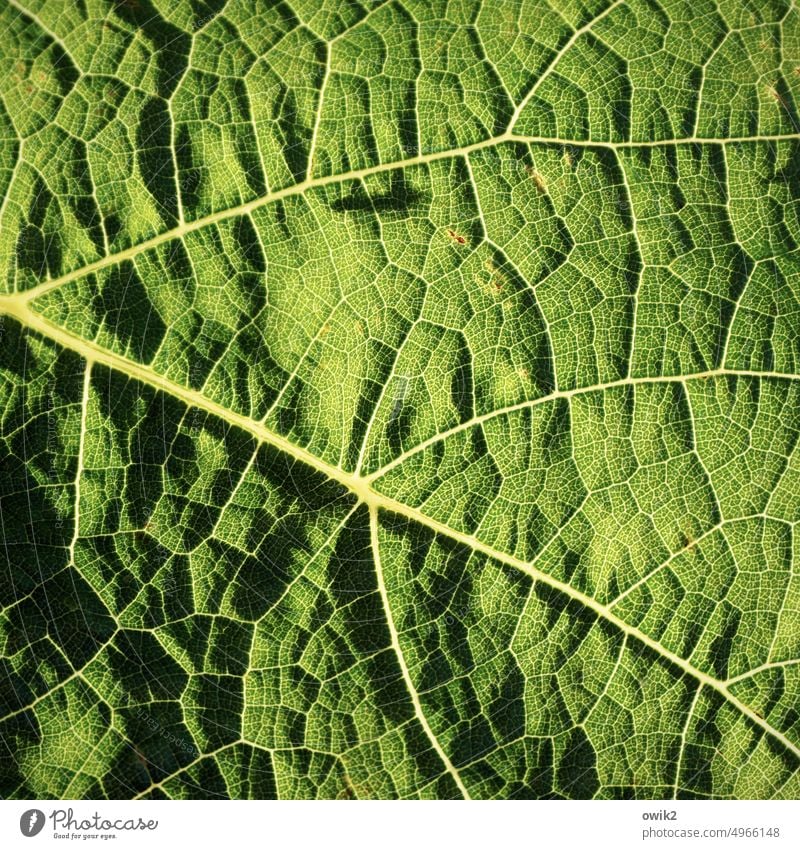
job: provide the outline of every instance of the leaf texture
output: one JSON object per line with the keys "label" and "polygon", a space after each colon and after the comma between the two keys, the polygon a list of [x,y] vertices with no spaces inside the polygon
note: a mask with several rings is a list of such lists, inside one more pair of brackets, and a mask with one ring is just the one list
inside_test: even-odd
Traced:
{"label": "leaf texture", "polygon": [[796,798],[800,792],[800,248],[800,11],[790,0],[389,0],[385,2],[319,0],[3,0],[0,22],[0,789],[5,798]]}

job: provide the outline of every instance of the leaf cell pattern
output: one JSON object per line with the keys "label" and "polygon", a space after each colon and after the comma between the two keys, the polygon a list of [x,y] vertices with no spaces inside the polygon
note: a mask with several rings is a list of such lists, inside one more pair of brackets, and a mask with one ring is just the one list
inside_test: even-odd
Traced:
{"label": "leaf cell pattern", "polygon": [[800,793],[800,116],[800,10],[791,0],[286,0],[2,0],[0,23],[0,790],[5,798],[796,798]]}

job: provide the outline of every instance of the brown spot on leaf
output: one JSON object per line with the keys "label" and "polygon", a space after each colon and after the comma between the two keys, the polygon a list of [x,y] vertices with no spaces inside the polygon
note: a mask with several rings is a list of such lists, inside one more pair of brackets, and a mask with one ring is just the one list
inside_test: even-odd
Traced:
{"label": "brown spot on leaf", "polygon": [[[490,258],[484,264],[484,268],[489,274],[488,289],[495,295],[499,294],[503,287],[506,281],[505,275]],[[475,275],[475,281],[483,284],[484,280],[479,275]]]}
{"label": "brown spot on leaf", "polygon": [[342,773],[342,778],[343,788],[337,795],[336,799],[349,800],[361,798],[369,798],[371,794],[371,789],[368,784],[354,783],[351,778],[347,773]]}
{"label": "brown spot on leaf", "polygon": [[148,774],[150,774],[149,763],[148,759],[146,757],[138,748],[134,747],[133,752],[136,759]]}
{"label": "brown spot on leaf", "polygon": [[775,83],[766,86],[766,92],[771,99],[772,99],[780,106],[787,107],[784,99],[777,89],[777,80]]}
{"label": "brown spot on leaf", "polygon": [[679,532],[680,551],[690,554],[693,558],[696,552],[695,548],[697,541],[694,524],[690,517],[686,517],[681,522]]}
{"label": "brown spot on leaf", "polygon": [[540,192],[546,193],[547,189],[547,185],[545,180],[541,173],[532,166],[526,166],[526,171]]}

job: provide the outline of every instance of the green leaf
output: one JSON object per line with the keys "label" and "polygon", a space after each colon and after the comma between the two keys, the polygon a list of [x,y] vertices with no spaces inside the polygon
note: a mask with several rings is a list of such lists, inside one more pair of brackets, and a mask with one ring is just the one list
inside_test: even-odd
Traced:
{"label": "green leaf", "polygon": [[800,174],[800,11],[790,0],[585,0],[391,0],[380,2],[224,0],[9,0],[0,11],[0,560],[0,792],[5,797],[407,797],[796,798],[800,792]]}

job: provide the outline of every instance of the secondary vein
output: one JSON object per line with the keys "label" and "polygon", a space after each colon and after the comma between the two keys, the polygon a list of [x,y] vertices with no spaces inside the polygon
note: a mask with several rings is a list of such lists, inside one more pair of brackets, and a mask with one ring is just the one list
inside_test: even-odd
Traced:
{"label": "secondary vein", "polygon": [[472,535],[454,529],[426,515],[419,509],[400,502],[376,490],[369,479],[334,466],[275,432],[262,423],[225,408],[197,391],[179,385],[157,373],[147,366],[133,362],[88,340],[79,337],[35,312],[27,301],[7,296],[0,300],[0,305],[6,312],[25,326],[86,359],[88,364],[96,363],[106,366],[213,415],[233,426],[241,428],[263,442],[269,444],[342,485],[375,514],[380,509],[402,516],[487,557],[516,569],[573,599],[632,638],[647,646],[664,659],[698,681],[715,690],[754,724],[780,743],[799,760],[800,748],[730,692],[726,684],[696,668],[690,662],[665,648],[650,636],[624,621],[606,605],[516,557],[494,549]]}

